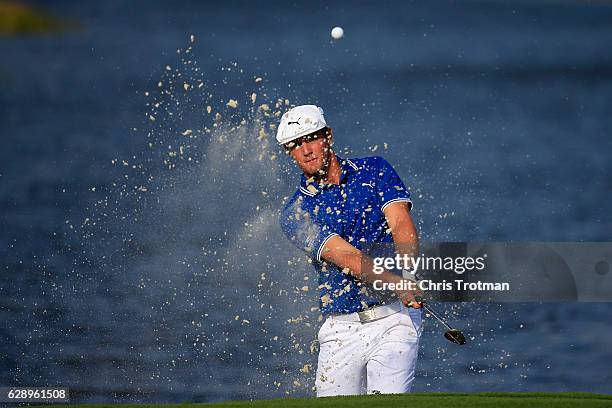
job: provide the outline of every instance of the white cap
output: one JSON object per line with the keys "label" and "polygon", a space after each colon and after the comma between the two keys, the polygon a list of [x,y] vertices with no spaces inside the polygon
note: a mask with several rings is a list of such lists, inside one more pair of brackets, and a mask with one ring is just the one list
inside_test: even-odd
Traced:
{"label": "white cap", "polygon": [[276,138],[279,144],[284,144],[317,131],[327,126],[322,109],[314,105],[303,105],[295,107],[284,113],[279,124]]}

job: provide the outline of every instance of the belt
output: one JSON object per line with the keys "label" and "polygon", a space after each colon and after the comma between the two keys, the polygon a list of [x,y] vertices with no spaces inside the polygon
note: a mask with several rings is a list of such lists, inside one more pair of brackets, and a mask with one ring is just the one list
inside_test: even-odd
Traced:
{"label": "belt", "polygon": [[330,315],[328,318],[334,321],[344,321],[366,323],[381,319],[383,318],[399,312],[405,308],[405,307],[401,301],[397,301],[389,304],[376,306],[359,312]]}

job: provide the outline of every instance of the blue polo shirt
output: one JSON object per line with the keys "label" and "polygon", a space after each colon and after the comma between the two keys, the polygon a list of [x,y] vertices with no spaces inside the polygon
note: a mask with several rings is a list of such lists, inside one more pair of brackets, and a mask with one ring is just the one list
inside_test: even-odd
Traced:
{"label": "blue polo shirt", "polygon": [[285,206],[280,221],[282,229],[292,243],[310,256],[319,275],[320,307],[323,314],[356,312],[389,300],[391,294],[377,293],[367,290],[359,279],[341,270],[333,264],[323,261],[321,252],[326,242],[334,235],[338,235],[360,250],[364,250],[368,243],[392,243],[393,239],[383,211],[389,204],[400,201],[407,202],[411,208],[410,194],[391,165],[381,157],[371,157],[351,159],[344,159],[337,157],[342,169],[340,184],[319,184],[302,176],[300,186]]}

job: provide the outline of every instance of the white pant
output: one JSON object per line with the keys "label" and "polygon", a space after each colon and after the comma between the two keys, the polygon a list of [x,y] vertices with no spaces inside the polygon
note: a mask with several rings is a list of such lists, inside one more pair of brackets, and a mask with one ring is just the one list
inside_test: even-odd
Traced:
{"label": "white pant", "polygon": [[419,340],[422,330],[421,311],[402,307],[401,311],[381,319],[366,323],[333,320],[333,318],[327,318],[319,330],[318,338],[320,345],[316,378],[317,397],[341,395],[353,395],[377,393],[405,393],[410,391],[415,374]]}

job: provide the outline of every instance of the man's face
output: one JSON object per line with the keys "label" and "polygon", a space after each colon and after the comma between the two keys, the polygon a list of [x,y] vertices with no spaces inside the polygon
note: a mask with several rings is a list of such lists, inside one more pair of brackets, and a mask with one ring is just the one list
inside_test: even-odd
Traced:
{"label": "man's face", "polygon": [[308,176],[320,176],[326,173],[329,165],[329,161],[331,153],[331,129],[327,128],[327,135],[325,132],[326,128],[316,132],[302,137],[286,144],[285,147],[302,171]]}

